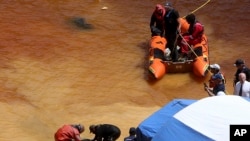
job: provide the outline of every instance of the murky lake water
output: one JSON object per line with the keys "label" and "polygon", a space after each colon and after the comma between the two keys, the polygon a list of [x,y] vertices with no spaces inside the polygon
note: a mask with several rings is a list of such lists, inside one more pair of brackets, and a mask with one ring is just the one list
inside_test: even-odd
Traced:
{"label": "murky lake water", "polygon": [[[56,0],[18,0],[14,1],[4,0],[0,2],[1,15],[0,56],[0,108],[1,114],[0,123],[2,127],[0,134],[0,141],[18,140],[23,141],[38,141],[53,140],[53,136],[58,127],[68,123],[83,123],[87,128],[90,124],[107,123],[115,124],[121,128],[122,134],[119,140],[123,141],[123,137],[127,136],[129,127],[136,126],[143,120],[168,102],[176,98],[200,99],[208,95],[203,89],[203,83],[209,78],[197,78],[190,73],[178,74],[167,74],[160,80],[156,82],[151,82],[147,80],[145,67],[148,42],[150,38],[149,21],[155,5],[164,2],[157,0],[134,1],[130,0],[123,1],[113,0],[67,0],[62,1]],[[227,79],[227,93],[233,93],[232,81],[235,70],[233,63],[238,58],[244,58],[250,67],[249,42],[250,4],[248,0],[239,1],[235,0],[213,0],[194,13],[205,26],[205,31],[209,40],[211,63],[219,63]],[[207,1],[196,0],[192,1],[177,0],[172,2],[182,17],[196,9]],[[95,27],[91,30],[81,30],[72,23],[73,17],[83,17]],[[94,137],[88,130],[81,135],[86,138]],[[109,9],[101,10],[105,6]]]}

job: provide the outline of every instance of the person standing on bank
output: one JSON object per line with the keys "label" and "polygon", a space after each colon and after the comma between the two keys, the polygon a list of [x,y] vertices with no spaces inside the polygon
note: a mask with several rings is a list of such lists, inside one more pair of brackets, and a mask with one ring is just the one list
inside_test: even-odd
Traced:
{"label": "person standing on bank", "polygon": [[234,95],[240,95],[238,96],[248,97],[249,99],[250,95],[250,81],[249,83],[246,79],[246,74],[244,73],[240,73],[238,77],[239,77],[239,80],[236,84],[234,88]]}
{"label": "person standing on bank", "polygon": [[245,62],[241,59],[237,59],[235,62],[234,66],[238,67],[237,68],[237,70],[234,76],[236,77],[234,77],[234,81],[233,85],[235,86],[235,85],[239,80],[239,74],[241,73],[245,73],[246,77],[246,80],[250,82],[250,72],[249,68],[245,66]]}
{"label": "person standing on bank", "polygon": [[71,125],[65,125],[58,129],[54,136],[55,141],[83,141],[85,140],[80,138],[80,134],[84,132],[85,130],[84,126],[80,124],[75,124]]}
{"label": "person standing on bank", "polygon": [[212,75],[209,81],[209,87],[212,88],[213,88],[215,84],[214,83],[212,77],[216,75],[216,74],[220,74],[222,77],[222,81],[225,85],[226,84],[226,80],[224,74],[220,72],[220,65],[216,64],[211,64],[209,67],[212,74]]}
{"label": "person standing on bank", "polygon": [[136,128],[132,127],[129,129],[129,136],[124,138],[124,141],[136,141]]}
{"label": "person standing on bank", "polygon": [[212,76],[212,78],[214,82],[214,86],[213,88],[209,88],[205,83],[204,86],[205,92],[206,90],[209,96],[213,96],[226,95],[225,92],[225,85],[222,81],[222,75],[218,74],[214,74],[216,75]]}
{"label": "person standing on bank", "polygon": [[95,136],[93,140],[91,141],[116,141],[120,136],[121,132],[119,128],[117,126],[109,124],[100,124],[98,125],[92,125],[89,127],[90,133],[96,134],[95,135]]}
{"label": "person standing on bank", "polygon": [[180,19],[179,12],[173,8],[172,4],[169,2],[168,1],[165,5],[166,13],[164,17],[165,27],[165,37],[167,40],[167,44],[166,48],[169,48],[171,52],[171,56],[174,62],[178,60],[177,44],[177,36],[180,32]]}

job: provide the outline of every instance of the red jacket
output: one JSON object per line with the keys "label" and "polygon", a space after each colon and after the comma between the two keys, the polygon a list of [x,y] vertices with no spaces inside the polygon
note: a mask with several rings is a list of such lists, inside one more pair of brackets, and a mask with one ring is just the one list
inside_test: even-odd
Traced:
{"label": "red jacket", "polygon": [[196,22],[191,30],[192,31],[188,37],[188,39],[186,38],[184,38],[188,41],[190,41],[190,44],[194,45],[201,42],[202,36],[204,32],[204,28],[202,24],[198,22]]}
{"label": "red jacket", "polygon": [[80,138],[80,134],[78,130],[70,125],[65,125],[59,129],[58,130],[55,134],[54,136],[55,140],[56,141],[71,141],[73,139],[76,141],[81,141]]}
{"label": "red jacket", "polygon": [[154,26],[156,27],[163,32],[164,28],[164,18],[166,11],[164,7],[162,5],[158,4],[157,4],[153,13],[151,17],[150,24],[151,29],[153,25]]}

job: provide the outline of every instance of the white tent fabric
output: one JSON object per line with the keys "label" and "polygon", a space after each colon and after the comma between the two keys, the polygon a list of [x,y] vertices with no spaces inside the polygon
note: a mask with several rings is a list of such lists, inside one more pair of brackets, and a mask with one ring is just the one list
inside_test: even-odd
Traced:
{"label": "white tent fabric", "polygon": [[170,102],[162,108],[154,113],[146,119],[139,125],[137,129],[138,141],[229,141],[230,135],[230,125],[250,125],[250,99],[232,95],[228,95],[222,96],[207,97],[200,100],[176,99]]}
{"label": "white tent fabric", "polygon": [[217,96],[205,98],[195,102],[182,110],[175,114],[173,117],[180,121],[187,126],[204,135],[214,140],[219,141],[229,141],[229,136],[230,138],[229,131],[230,125],[235,124],[245,124],[250,125],[250,102],[243,98],[238,96],[229,95],[227,96]]}

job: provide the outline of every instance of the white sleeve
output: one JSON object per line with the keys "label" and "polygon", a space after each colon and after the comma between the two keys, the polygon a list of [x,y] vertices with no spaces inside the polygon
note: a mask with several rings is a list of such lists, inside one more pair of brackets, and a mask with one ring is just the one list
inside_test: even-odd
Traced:
{"label": "white sleeve", "polygon": [[221,91],[219,91],[218,93],[217,91],[217,96],[225,96],[226,95],[225,92]]}

